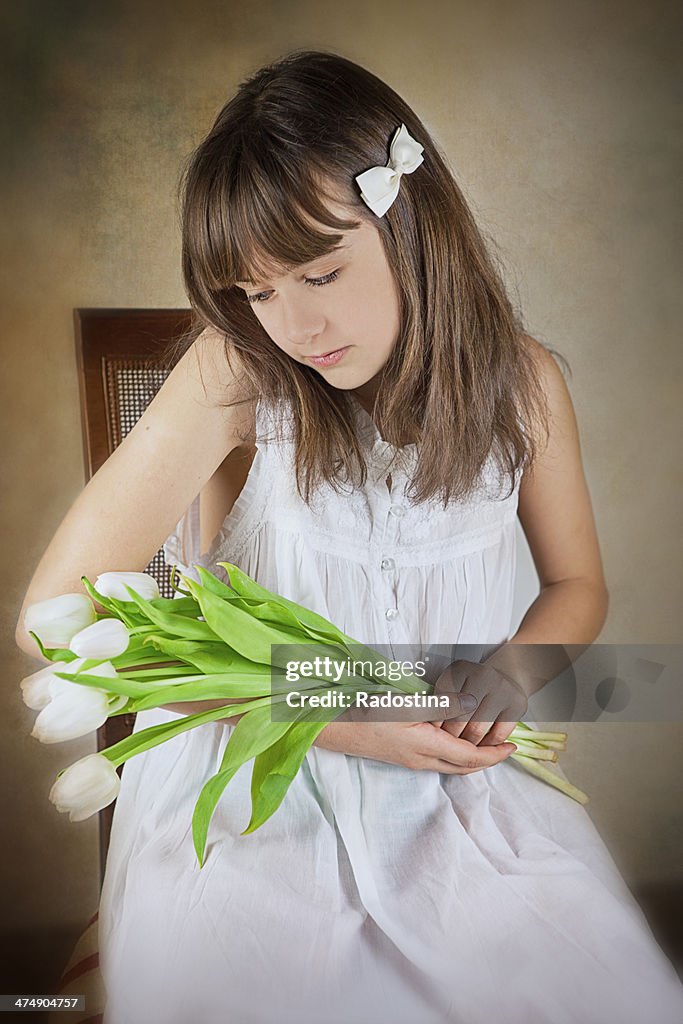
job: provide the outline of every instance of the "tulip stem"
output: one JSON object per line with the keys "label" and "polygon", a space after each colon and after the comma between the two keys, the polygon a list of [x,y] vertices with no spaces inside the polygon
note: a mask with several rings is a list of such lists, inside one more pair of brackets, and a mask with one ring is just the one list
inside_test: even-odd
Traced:
{"label": "tulip stem", "polygon": [[557,761],[557,755],[556,751],[515,738],[510,742],[514,742],[517,747],[518,752],[525,755],[538,760]]}
{"label": "tulip stem", "polygon": [[524,754],[512,753],[509,758],[516,760],[525,770],[558,789],[581,804],[586,804],[589,799],[588,795],[545,766],[539,764],[532,758]]}
{"label": "tulip stem", "polygon": [[[184,663],[178,663],[169,666],[169,662],[158,662],[151,659],[148,661],[137,661],[133,664],[124,666],[116,665],[117,671],[120,671],[122,675],[129,673],[137,677],[150,678],[164,678],[167,676],[172,677],[177,674],[179,669],[183,670],[190,667]],[[153,666],[138,671],[138,667],[142,665]],[[155,665],[160,666],[155,668]]]}
{"label": "tulip stem", "polygon": [[524,740],[565,742],[567,738],[567,733],[559,732],[544,732],[526,727],[523,727],[521,731],[518,725],[513,731],[520,735]]}

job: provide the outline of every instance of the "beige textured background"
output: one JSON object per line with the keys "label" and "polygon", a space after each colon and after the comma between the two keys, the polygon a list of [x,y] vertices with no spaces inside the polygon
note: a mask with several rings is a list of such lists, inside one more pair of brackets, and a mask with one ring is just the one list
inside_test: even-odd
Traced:
{"label": "beige textured background", "polygon": [[[678,519],[681,475],[677,456],[681,379],[680,302],[676,278],[677,209],[674,122],[675,28],[672,4],[542,0],[424,3],[210,2],[185,3],[20,4],[2,14],[9,99],[4,103],[3,234],[2,531],[4,576],[1,643],[5,682],[0,725],[3,756],[2,825],[11,840],[2,846],[3,935],[8,979],[1,991],[48,991],[98,900],[96,819],[73,825],[50,805],[46,795],[57,770],[95,748],[90,740],[43,747],[29,736],[35,715],[21,703],[18,681],[37,667],[12,641],[17,613],[34,569],[58,524],[84,484],[72,321],[74,306],[186,307],[181,281],[175,191],[180,165],[243,75],[294,47],[332,48],[383,76],[414,106],[437,137],[485,230],[495,237],[534,334],[568,356],[574,372],[570,380],[611,594],[611,611],[603,642],[680,642],[681,603]],[[563,765],[572,780],[592,793],[590,812],[623,872],[656,918],[658,905],[680,903],[683,820],[675,794],[681,771],[680,724],[650,727],[573,725]],[[520,593],[532,593],[528,562],[522,559]],[[665,919],[657,919],[663,944],[676,941]]]}

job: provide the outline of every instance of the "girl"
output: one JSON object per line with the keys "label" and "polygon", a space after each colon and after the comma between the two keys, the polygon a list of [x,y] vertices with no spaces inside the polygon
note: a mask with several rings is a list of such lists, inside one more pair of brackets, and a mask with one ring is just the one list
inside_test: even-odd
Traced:
{"label": "girl", "polygon": [[[237,718],[186,733],[127,762],[116,806],[100,907],[101,966],[109,997],[105,1024],[270,1024],[275,1021],[302,1024],[482,1024],[493,1019],[539,1024],[681,1022],[683,990],[584,808],[505,761],[516,748],[507,741],[525,700],[545,679],[519,662],[520,645],[591,644],[605,622],[607,594],[570,397],[554,358],[525,332],[458,186],[422,121],[390,87],[359,66],[330,52],[295,52],[255,73],[239,87],[189,161],[182,187],[183,272],[198,328],[144,416],[72,508],[35,576],[24,605],[107,569],[145,567],[164,536],[166,560],[197,577],[193,565],[232,561],[267,587],[328,616],[348,634],[403,661],[466,643],[476,648],[461,689],[474,693],[480,711],[443,722],[335,722],[323,729],[277,812],[253,834],[240,836],[250,817],[250,766],[245,764],[229,784],[212,820],[205,867],[197,866],[189,824],[199,791],[217,768]],[[542,590],[511,636],[516,516],[526,531]],[[201,707],[177,704],[137,715],[136,731]],[[108,517],[106,542],[92,522],[97,506],[119,510]],[[445,665],[437,655],[431,668],[434,683]]]}

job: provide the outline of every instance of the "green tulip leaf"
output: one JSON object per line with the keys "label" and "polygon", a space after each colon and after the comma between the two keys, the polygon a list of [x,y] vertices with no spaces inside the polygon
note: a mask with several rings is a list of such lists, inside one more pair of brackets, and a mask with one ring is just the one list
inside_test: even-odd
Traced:
{"label": "green tulip leaf", "polygon": [[272,722],[270,703],[243,715],[236,724],[226,746],[219,771],[203,787],[194,810],[192,822],[193,840],[199,863],[202,868],[210,822],[221,795],[231,779],[241,766],[276,741],[291,728],[292,722]]}
{"label": "green tulip leaf", "polygon": [[146,684],[120,676],[115,677],[92,674],[82,671],[74,675],[68,675],[64,672],[56,671],[54,675],[80,685],[103,690],[109,693],[134,697],[147,695],[154,684],[150,683]]}
{"label": "green tulip leaf", "polygon": [[100,594],[86,576],[81,576],[81,582],[91,598],[105,609],[112,615],[119,619],[130,629],[143,623],[143,619],[134,603],[129,601],[123,601]]}
{"label": "green tulip leaf", "polygon": [[208,673],[224,671],[243,671],[254,666],[252,660],[245,658],[223,642],[217,639],[213,641],[199,641],[168,638],[155,635],[151,635],[145,638],[145,644],[150,644],[162,652],[192,665],[202,672]]}
{"label": "green tulip leaf", "polygon": [[33,637],[37,644],[42,655],[50,661],[55,662],[69,662],[77,659],[77,655],[69,650],[62,648],[46,648],[43,644],[39,636],[33,631],[29,630],[29,635]]}
{"label": "green tulip leaf", "polygon": [[145,614],[148,620],[172,635],[183,637],[187,639],[210,640],[216,640],[216,635],[207,623],[184,615],[179,615],[172,611],[166,611],[136,594],[129,586],[124,584],[131,595],[134,602]]}
{"label": "green tulip leaf", "polygon": [[262,622],[240,608],[235,603],[223,600],[194,581],[189,581],[188,585],[200,604],[205,619],[215,633],[236,651],[251,660],[266,664],[271,663],[272,654],[271,645],[298,644],[310,643],[310,639],[304,631]]}
{"label": "green tulip leaf", "polygon": [[251,700],[242,705],[232,704],[198,713],[184,716],[135,732],[113,745],[100,751],[116,767],[124,763],[131,757],[139,754],[186,731],[239,713],[243,713],[270,703],[266,697],[255,700]]}
{"label": "green tulip leaf", "polygon": [[324,722],[301,722],[293,725],[291,730],[255,758],[251,782],[252,814],[248,826],[240,835],[249,834],[261,826],[277,810],[311,746],[328,723]]}
{"label": "green tulip leaf", "polygon": [[242,571],[239,567],[228,562],[217,562],[227,571],[231,586],[244,598],[251,599],[257,601],[273,602],[291,613],[302,626],[321,636],[327,641],[345,644],[350,638],[331,622],[324,617],[307,608],[280,595],[272,592],[263,587]]}

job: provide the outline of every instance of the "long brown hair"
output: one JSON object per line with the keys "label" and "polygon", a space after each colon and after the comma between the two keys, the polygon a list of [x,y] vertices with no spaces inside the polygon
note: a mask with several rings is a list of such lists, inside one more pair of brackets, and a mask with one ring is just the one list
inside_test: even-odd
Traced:
{"label": "long brown hair", "polygon": [[[439,496],[444,504],[470,495],[490,454],[512,487],[520,467],[533,464],[540,427],[547,431],[547,409],[537,365],[525,340],[524,322],[507,295],[500,272],[445,159],[423,123],[397,93],[368,70],[333,52],[296,50],[247,77],[219,113],[211,130],[190,156],[181,177],[182,269],[196,328],[171,354],[175,359],[207,325],[224,335],[227,364],[233,354],[252,401],[257,395],[272,408],[286,414],[295,447],[296,484],[305,501],[323,479],[334,487],[351,480],[365,483],[367,468],[348,393],[327,383],[313,368],[293,360],[270,339],[235,281],[306,263],[330,252],[342,234],[316,231],[315,224],[346,232],[368,220],[379,232],[400,296],[400,332],[391,355],[382,369],[372,416],[386,441],[399,447],[416,437],[420,449],[409,496],[418,503]],[[402,177],[398,196],[383,217],[377,217],[362,200],[354,177],[371,166],[387,164],[389,143],[401,123],[424,148],[423,162],[416,172]],[[349,219],[338,219],[325,204],[326,197],[343,203]]]}

